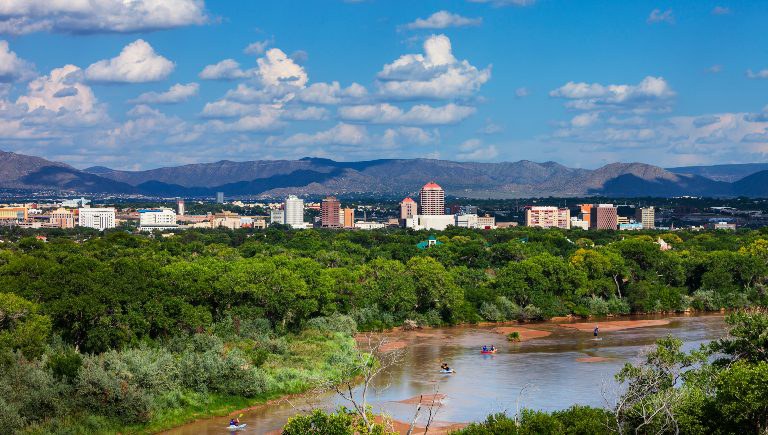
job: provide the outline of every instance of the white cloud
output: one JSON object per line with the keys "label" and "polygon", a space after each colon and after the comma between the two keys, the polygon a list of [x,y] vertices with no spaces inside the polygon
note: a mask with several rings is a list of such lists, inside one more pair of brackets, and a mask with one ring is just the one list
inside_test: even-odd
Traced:
{"label": "white cloud", "polygon": [[324,82],[315,83],[303,89],[297,93],[297,98],[301,101],[309,103],[330,105],[359,101],[365,98],[368,93],[366,88],[356,83],[352,83],[348,88],[341,88],[340,83],[335,81],[331,83],[322,83]]}
{"label": "white cloud", "polygon": [[706,69],[708,73],[717,74],[723,71],[723,66],[719,64],[715,64]]}
{"label": "white cloud", "polygon": [[550,92],[550,96],[570,100],[566,103],[566,107],[582,110],[631,110],[636,111],[663,110],[668,108],[669,101],[675,94],[667,82],[661,77],[646,76],[638,85],[604,85],[596,83],[569,82],[561,87]]}
{"label": "white cloud", "polygon": [[249,76],[249,73],[240,69],[240,64],[233,59],[225,59],[215,64],[208,65],[198,74],[199,78],[206,80],[232,80],[245,78]]}
{"label": "white cloud", "polygon": [[748,78],[753,79],[768,79],[768,69],[763,69],[755,72],[751,69],[746,72]]}
{"label": "white cloud", "polygon": [[665,23],[670,24],[674,24],[675,21],[672,10],[670,9],[663,11],[659,9],[654,9],[650,14],[646,20],[648,24]]}
{"label": "white cloud", "polygon": [[131,145],[131,149],[152,149],[161,144],[183,144],[197,141],[204,133],[202,126],[192,126],[176,116],[168,116],[157,110],[145,105],[137,105],[127,113],[129,119],[123,123],[107,131],[105,135],[98,140],[99,145],[124,152],[126,145]]}
{"label": "white cloud", "polygon": [[29,111],[40,109],[56,112],[64,111],[85,114],[94,112],[97,102],[91,88],[81,82],[82,70],[75,65],[67,65],[52,70],[49,75],[41,77],[29,83],[27,94],[19,97],[16,103],[26,105]]}
{"label": "white cloud", "polygon": [[25,80],[32,77],[34,74],[34,67],[28,62],[18,57],[16,53],[10,50],[8,42],[0,39],[0,83],[5,83]]}
{"label": "white cloud", "polygon": [[280,120],[281,114],[280,110],[264,105],[257,107],[256,113],[244,116],[233,122],[227,123],[216,120],[209,123],[214,130],[225,132],[252,132],[257,133],[272,132],[280,129],[284,127],[285,123]]}
{"label": "white cloud", "polygon": [[371,141],[367,130],[364,126],[339,123],[328,130],[316,132],[315,134],[301,133],[295,134],[287,138],[282,142],[285,146],[308,145],[313,145],[317,144],[324,145],[330,144],[341,145],[363,145]]}
{"label": "white cloud", "polygon": [[490,67],[480,70],[473,66],[467,61],[459,61],[453,56],[451,43],[448,37],[444,35],[433,35],[424,42],[424,54],[410,54],[404,55],[392,63],[384,66],[382,70],[377,76],[377,85],[382,96],[398,99],[450,99],[470,96],[478,91],[480,87],[490,79],[491,72]]}
{"label": "white cloud", "polygon": [[246,54],[255,55],[262,55],[266,51],[267,47],[275,41],[272,39],[267,39],[269,40],[258,41],[251,43],[242,51]]}
{"label": "white cloud", "polygon": [[412,107],[407,111],[387,103],[373,105],[367,105],[347,106],[339,108],[339,116],[343,119],[348,121],[378,124],[430,125],[438,125],[455,124],[472,115],[476,109],[468,106],[462,106],[451,103],[444,106],[434,107],[427,105],[417,105]]}
{"label": "white cloud", "polygon": [[101,60],[91,65],[85,70],[85,75],[88,80],[95,82],[120,83],[139,83],[163,80],[174,70],[175,66],[173,62],[157,54],[148,42],[139,39],[124,47],[120,54],[116,58]]}
{"label": "white cloud", "polygon": [[0,33],[23,34],[40,31],[48,31],[72,33],[91,33],[108,32],[131,33],[174,28],[183,26],[204,24],[208,19],[205,14],[204,0],[26,0],[3,0],[0,4]]}
{"label": "white cloud", "polygon": [[134,103],[155,104],[173,104],[185,101],[198,94],[199,86],[197,83],[189,83],[187,84],[174,84],[169,90],[160,93],[156,92],[149,92],[142,94],[130,102]]}
{"label": "white cloud", "polygon": [[485,125],[479,130],[480,133],[488,135],[498,134],[504,131],[504,128],[500,125],[495,123],[490,119],[486,119]]}
{"label": "white cloud", "polygon": [[267,51],[264,57],[257,59],[259,77],[263,85],[268,86],[282,86],[286,85],[298,87],[304,87],[308,81],[308,77],[303,67],[297,64],[280,49],[274,48]]}
{"label": "white cloud", "polygon": [[528,88],[524,87],[520,87],[515,90],[515,96],[518,98],[522,98],[526,97],[530,95],[530,92]]}
{"label": "white cloud", "polygon": [[599,113],[595,112],[588,112],[590,113],[585,113],[577,115],[571,119],[570,124],[574,127],[580,128],[581,127],[585,127],[589,126],[593,124],[597,121],[599,117]]}
{"label": "white cloud", "polygon": [[712,14],[715,15],[728,15],[732,13],[731,9],[729,7],[719,6],[715,6],[712,10]]}
{"label": "white cloud", "polygon": [[459,27],[478,26],[482,24],[482,18],[469,18],[443,10],[441,10],[424,19],[420,18],[401,27],[408,29],[443,29],[451,27]]}
{"label": "white cloud", "polygon": [[744,116],[744,120],[750,122],[768,122],[768,106],[765,106],[761,113],[749,113]]}
{"label": "white cloud", "polygon": [[457,160],[468,161],[486,161],[495,159],[498,155],[498,151],[495,145],[484,146],[481,140],[475,139],[470,139],[460,144],[458,148],[460,152],[456,155]]}

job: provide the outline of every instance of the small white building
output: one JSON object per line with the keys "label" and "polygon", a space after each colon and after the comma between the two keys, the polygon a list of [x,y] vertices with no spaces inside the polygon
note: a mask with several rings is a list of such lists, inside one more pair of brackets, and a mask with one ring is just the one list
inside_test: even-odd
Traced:
{"label": "small white building", "polygon": [[359,221],[354,224],[354,228],[364,230],[370,230],[381,229],[386,227],[386,224],[382,223],[374,222]]}
{"label": "small white building", "polygon": [[441,231],[445,230],[448,226],[452,226],[456,225],[456,219],[454,215],[416,215],[411,218],[406,219],[406,228],[411,228],[415,230],[432,230]]}
{"label": "small white building", "polygon": [[580,219],[577,217],[571,217],[570,220],[570,228],[573,229],[579,229],[588,230],[589,228],[589,222],[585,220]]}
{"label": "small white building", "polygon": [[174,210],[167,208],[162,208],[160,209],[144,209],[138,210],[140,219],[139,220],[139,231],[168,230],[178,229],[176,212]]}
{"label": "small white building", "polygon": [[114,208],[80,208],[78,211],[78,225],[84,227],[93,228],[102,231],[106,229],[115,228],[115,217],[116,213]]}
{"label": "small white building", "polygon": [[479,227],[477,214],[456,214],[454,221],[455,221],[454,226],[462,228],[477,228]]}

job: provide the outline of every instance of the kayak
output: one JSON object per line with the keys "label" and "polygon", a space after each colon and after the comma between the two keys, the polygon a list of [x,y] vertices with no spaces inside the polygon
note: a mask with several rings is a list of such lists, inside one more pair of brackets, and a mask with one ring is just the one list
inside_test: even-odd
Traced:
{"label": "kayak", "polygon": [[231,431],[242,430],[248,425],[244,423],[243,424],[237,425],[230,425],[226,428]]}
{"label": "kayak", "polygon": [[455,370],[451,369],[449,370],[440,370],[440,373],[443,374],[451,374],[455,373]]}
{"label": "kayak", "polygon": [[493,351],[489,350],[485,351],[481,350],[480,353],[483,354],[494,354],[498,351],[496,350],[491,350]]}

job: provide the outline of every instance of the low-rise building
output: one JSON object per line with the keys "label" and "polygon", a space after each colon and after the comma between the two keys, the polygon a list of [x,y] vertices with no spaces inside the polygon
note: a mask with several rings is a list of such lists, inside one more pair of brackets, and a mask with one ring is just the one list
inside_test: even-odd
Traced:
{"label": "low-rise building", "polygon": [[617,207],[612,204],[599,204],[592,207],[590,211],[590,228],[600,230],[604,229],[615,230],[618,228],[618,220]]}
{"label": "low-rise building", "polygon": [[74,228],[75,224],[75,220],[74,215],[71,211],[64,208],[59,208],[52,211],[49,216],[49,223],[54,226],[60,228]]}
{"label": "low-rise building", "polygon": [[25,207],[2,207],[0,210],[0,220],[8,222],[21,222],[25,221],[28,217],[28,209]]}
{"label": "low-rise building", "polygon": [[139,231],[149,231],[160,230],[160,231],[177,229],[178,225],[176,219],[177,216],[174,210],[167,208],[163,208],[159,209],[144,209],[138,210],[139,214]]}
{"label": "low-rise building", "polygon": [[632,230],[641,230],[643,229],[643,225],[642,223],[634,222],[629,222],[627,223],[619,223],[618,225],[618,229],[623,231]]}
{"label": "low-rise building", "polygon": [[722,221],[720,222],[714,222],[707,225],[708,230],[709,229],[720,230],[736,230],[736,224],[734,223],[726,222]]}
{"label": "low-rise building", "polygon": [[359,221],[354,224],[354,228],[364,230],[369,230],[382,229],[386,227],[386,225],[387,224],[375,222]]}
{"label": "low-rise building", "polygon": [[462,228],[478,228],[478,216],[475,214],[455,214],[455,221],[454,226]]}
{"label": "low-rise building", "polygon": [[109,208],[82,208],[78,209],[78,225],[84,227],[93,228],[101,231],[112,228],[115,228],[115,215],[116,213],[115,208],[107,207]]}
{"label": "low-rise building", "polygon": [[283,209],[280,209],[277,208],[270,210],[270,222],[273,224],[285,224],[285,214]]}
{"label": "low-rise building", "polygon": [[477,221],[477,227],[481,229],[490,230],[496,228],[496,224],[495,217],[487,214],[483,216],[478,216]]}
{"label": "low-rise building", "polygon": [[242,223],[240,215],[229,211],[225,211],[223,212],[214,214],[212,221],[212,228],[219,228],[238,229],[242,227]]}
{"label": "low-rise building", "polygon": [[571,217],[570,222],[570,228],[573,229],[579,229],[588,230],[589,228],[589,221],[583,220],[578,217]]}
{"label": "low-rise building", "polygon": [[418,230],[430,230],[443,231],[449,226],[455,225],[455,215],[416,215],[411,218],[406,219],[406,227]]}

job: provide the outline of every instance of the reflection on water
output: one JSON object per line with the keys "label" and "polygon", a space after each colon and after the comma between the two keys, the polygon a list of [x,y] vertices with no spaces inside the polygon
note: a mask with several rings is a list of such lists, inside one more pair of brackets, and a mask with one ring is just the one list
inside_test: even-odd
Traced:
{"label": "reflection on water", "polygon": [[[602,391],[611,391],[614,385],[613,376],[626,362],[635,360],[643,349],[653,344],[657,338],[671,334],[683,340],[687,350],[726,334],[722,316],[672,317],[667,325],[600,333],[601,341],[593,340],[591,332],[583,332],[550,324],[534,325],[530,327],[552,331],[552,335],[520,343],[511,343],[488,327],[459,327],[404,333],[399,336],[409,342],[401,364],[391,368],[376,382],[377,389],[369,398],[376,411],[383,411],[397,419],[410,421],[416,406],[396,402],[423,394],[438,392],[447,395],[437,417],[438,421],[465,422],[482,420],[490,413],[504,411],[514,413],[517,406],[549,411],[566,408],[574,404],[597,406],[606,406]],[[278,429],[297,409],[307,407],[306,398],[294,402],[263,406],[247,412],[240,420],[248,425],[246,433],[266,433]],[[168,432],[177,435],[226,433],[227,418],[215,418],[194,423]],[[330,410],[342,402],[332,395],[312,399],[314,403]],[[494,355],[481,355],[479,351],[483,344],[494,344],[500,351]],[[458,373],[444,376],[438,372],[441,362],[447,362]],[[577,362],[577,358],[602,357],[601,362]]]}

